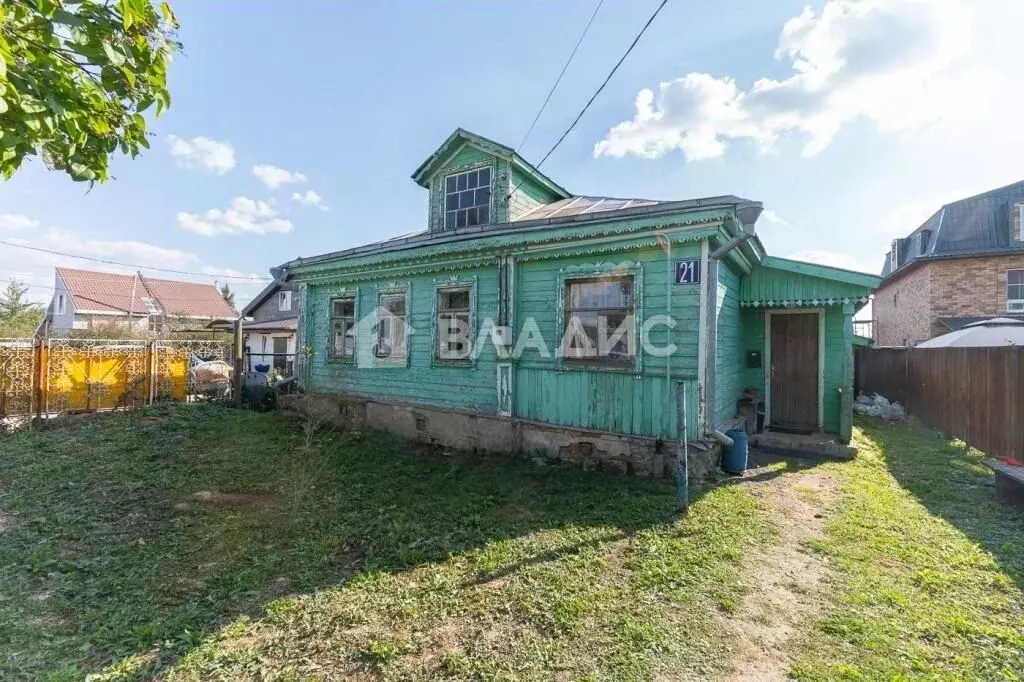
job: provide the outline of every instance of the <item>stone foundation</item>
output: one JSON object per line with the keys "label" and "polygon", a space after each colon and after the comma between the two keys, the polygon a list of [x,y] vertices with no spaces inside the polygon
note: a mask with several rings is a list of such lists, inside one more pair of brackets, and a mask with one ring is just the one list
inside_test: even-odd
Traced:
{"label": "stone foundation", "polygon": [[[335,395],[317,394],[311,396],[297,395],[280,396],[281,405],[302,411],[308,407],[318,418],[346,428],[384,430],[406,439],[450,448],[541,457],[577,464],[585,469],[643,476],[661,477],[674,471],[677,451],[676,441],[564,427],[524,420]],[[718,446],[709,450],[689,447],[689,470],[691,480],[704,479],[717,468],[720,452]]]}

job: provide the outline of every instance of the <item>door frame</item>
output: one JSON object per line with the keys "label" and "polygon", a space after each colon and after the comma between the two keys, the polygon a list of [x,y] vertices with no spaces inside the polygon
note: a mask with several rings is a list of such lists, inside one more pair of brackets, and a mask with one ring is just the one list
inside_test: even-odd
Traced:
{"label": "door frame", "polygon": [[771,331],[771,320],[773,315],[800,314],[816,314],[818,318],[818,383],[817,428],[819,432],[823,430],[824,404],[824,374],[825,352],[825,316],[826,310],[822,308],[796,308],[792,309],[765,310],[765,361],[763,367],[765,390],[765,429],[769,428],[771,424],[771,370],[772,364]]}

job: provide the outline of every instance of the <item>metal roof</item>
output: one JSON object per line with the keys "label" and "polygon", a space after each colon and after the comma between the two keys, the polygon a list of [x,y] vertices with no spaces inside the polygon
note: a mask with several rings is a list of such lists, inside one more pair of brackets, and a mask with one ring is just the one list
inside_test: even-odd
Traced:
{"label": "metal roof", "polygon": [[[316,256],[295,259],[279,267],[286,269],[353,257],[415,248],[428,245],[437,245],[536,229],[545,230],[608,220],[693,210],[730,207],[738,210],[749,206],[760,212],[761,203],[730,195],[719,196],[677,201],[662,201],[614,199],[606,199],[608,202],[623,202],[617,208],[611,203],[609,210],[602,210],[599,205],[593,210],[569,211],[572,198],[542,206],[546,209],[557,204],[563,204],[564,211],[545,211],[546,217],[536,218],[530,214],[512,223],[495,223],[435,232],[426,230],[382,241]],[[598,204],[602,197],[573,197]]]}
{"label": "metal roof", "polygon": [[[944,205],[904,239],[905,261],[894,271],[888,256],[883,266],[882,276],[887,277],[919,261],[943,257],[974,255],[992,255],[1024,252],[1024,242],[1013,238],[1013,205],[1024,203],[1024,180]],[[930,239],[922,254],[920,247],[921,234],[930,232]]]}

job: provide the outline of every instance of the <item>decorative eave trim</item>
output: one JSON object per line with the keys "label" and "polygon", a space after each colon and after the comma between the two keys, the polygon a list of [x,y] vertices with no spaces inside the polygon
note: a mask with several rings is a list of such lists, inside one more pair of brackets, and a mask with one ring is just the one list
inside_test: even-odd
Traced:
{"label": "decorative eave trim", "polygon": [[848,297],[837,297],[806,299],[763,300],[741,301],[739,306],[751,308],[771,308],[814,307],[838,305],[842,305],[854,303],[866,303],[870,298],[869,296],[855,297]]}
{"label": "decorative eave trim", "polygon": [[[531,249],[550,247],[554,250],[561,244],[570,249],[570,255],[588,255],[592,253],[601,253],[639,246],[635,242],[646,237],[651,244],[656,244],[655,238],[644,233],[685,228],[695,228],[673,236],[672,242],[696,241],[712,234],[721,222],[721,217],[711,217],[698,220],[673,220],[658,224],[647,224],[605,229],[562,235],[535,233],[532,240],[526,234],[513,232],[493,237],[481,237],[480,241],[487,240],[486,245],[470,240],[446,245],[450,249],[445,253],[430,253],[418,256],[414,253],[420,249],[435,249],[442,245],[426,244],[419,248],[381,254],[366,261],[345,266],[344,260],[315,265],[291,274],[291,278],[297,281],[317,282],[319,274],[346,277],[349,272],[363,273],[386,268],[408,268],[412,272],[427,272],[439,269],[456,269],[465,266],[460,263],[490,258],[503,253],[513,252],[522,260],[534,260],[568,255],[561,251],[557,253],[544,252],[530,253]],[[616,241],[600,246],[588,246],[573,250],[572,243],[605,238]],[[463,249],[452,248],[463,244]],[[460,259],[453,263],[452,258]]]}

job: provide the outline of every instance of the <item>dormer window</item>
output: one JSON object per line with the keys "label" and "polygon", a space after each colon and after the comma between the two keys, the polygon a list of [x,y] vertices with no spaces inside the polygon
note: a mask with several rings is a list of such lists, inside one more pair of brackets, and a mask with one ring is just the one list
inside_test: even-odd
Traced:
{"label": "dormer window", "polygon": [[445,229],[452,229],[489,223],[491,209],[490,202],[491,194],[490,190],[491,176],[490,167],[451,175],[445,177]]}

